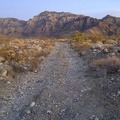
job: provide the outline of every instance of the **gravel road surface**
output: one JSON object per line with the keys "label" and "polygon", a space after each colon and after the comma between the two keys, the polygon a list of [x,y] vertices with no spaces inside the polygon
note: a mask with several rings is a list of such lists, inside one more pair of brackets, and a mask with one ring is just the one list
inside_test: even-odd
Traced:
{"label": "gravel road surface", "polygon": [[[87,69],[87,65],[83,59],[72,49],[71,50],[70,46],[68,42],[56,42],[55,48],[53,50],[49,56],[43,62],[39,67],[38,71],[35,72],[37,73],[30,73],[19,78],[18,86],[7,92],[6,93],[4,89],[0,94],[1,94],[0,109],[0,120],[104,120],[104,116],[106,112],[106,111],[104,107],[99,98],[99,95],[95,94],[94,88],[95,88],[94,80],[91,77],[86,71]],[[14,86],[12,85],[16,83],[8,82],[6,86],[7,87],[1,88],[3,89],[12,87]],[[6,94],[4,95],[2,97],[2,94]]]}

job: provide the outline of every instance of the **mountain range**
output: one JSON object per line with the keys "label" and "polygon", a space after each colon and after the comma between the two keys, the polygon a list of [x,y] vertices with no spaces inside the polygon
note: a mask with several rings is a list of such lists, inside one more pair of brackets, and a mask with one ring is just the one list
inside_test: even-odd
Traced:
{"label": "mountain range", "polygon": [[37,36],[46,37],[64,37],[71,36],[75,33],[77,32],[81,32],[88,35],[106,35],[110,36],[112,35],[116,35],[120,34],[120,19],[119,17],[115,17],[108,15],[106,16],[102,19],[98,19],[91,17],[82,15],[78,15],[67,12],[53,12],[45,11],[39,14],[40,15],[35,16],[27,21],[19,20],[15,18],[0,18],[0,36],[4,35],[4,36],[23,37],[39,37]]}

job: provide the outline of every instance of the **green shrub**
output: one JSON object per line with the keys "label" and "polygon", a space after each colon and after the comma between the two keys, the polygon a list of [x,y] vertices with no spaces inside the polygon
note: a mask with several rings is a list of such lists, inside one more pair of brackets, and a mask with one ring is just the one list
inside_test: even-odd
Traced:
{"label": "green shrub", "polygon": [[86,40],[88,39],[83,35],[85,34],[80,33],[76,33],[73,38],[75,40],[77,41],[75,42],[82,43]]}

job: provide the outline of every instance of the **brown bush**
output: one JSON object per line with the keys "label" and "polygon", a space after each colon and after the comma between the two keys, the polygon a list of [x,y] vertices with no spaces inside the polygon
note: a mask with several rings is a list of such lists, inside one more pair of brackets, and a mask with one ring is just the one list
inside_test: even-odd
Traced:
{"label": "brown bush", "polygon": [[111,74],[118,73],[120,69],[120,58],[116,56],[111,56],[113,57],[103,58],[98,60],[94,60],[91,64],[91,66],[95,68],[99,73],[103,73],[104,71],[104,75],[106,73],[107,74]]}
{"label": "brown bush", "polygon": [[9,65],[13,67],[14,70],[15,68],[15,71],[24,71],[31,70],[37,67],[39,60],[40,57],[42,56],[46,57],[50,52],[53,47],[54,43],[55,42],[51,40],[47,40],[31,39],[15,39],[17,38],[12,39],[4,38],[0,38],[0,56],[4,58],[5,60],[6,61],[7,61]]}
{"label": "brown bush", "polygon": [[86,51],[86,50],[91,48],[92,46],[90,42],[89,41],[85,41],[87,42],[82,42],[84,43],[80,44],[76,42],[71,42],[71,47],[74,49],[80,54]]}
{"label": "brown bush", "polygon": [[92,42],[102,41],[100,40],[102,40],[102,36],[92,35],[93,36],[88,36],[89,39],[93,41]]}

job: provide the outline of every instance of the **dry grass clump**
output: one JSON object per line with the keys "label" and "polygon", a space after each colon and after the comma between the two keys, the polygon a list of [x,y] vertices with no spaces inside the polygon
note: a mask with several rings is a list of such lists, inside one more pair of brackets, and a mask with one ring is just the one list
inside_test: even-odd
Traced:
{"label": "dry grass clump", "polygon": [[40,57],[44,56],[45,57],[49,54],[52,49],[54,45],[54,41],[50,40],[31,39],[15,39],[1,38],[0,41],[0,57],[2,57],[7,61],[10,66],[14,68],[15,71],[33,71],[34,68],[36,68]]}
{"label": "dry grass clump", "polygon": [[91,48],[92,46],[92,44],[88,41],[82,42],[84,43],[79,43],[77,42],[71,41],[71,47],[74,49],[80,54],[84,52],[84,54],[86,50]]}
{"label": "dry grass clump", "polygon": [[94,35],[92,35],[87,37],[91,40],[93,41],[91,42],[95,42],[102,41],[103,37],[102,39],[102,36]]}
{"label": "dry grass clump", "polygon": [[91,64],[91,66],[95,68],[98,72],[99,73],[110,74],[114,74],[119,72],[120,70],[120,58],[116,56],[111,56],[113,57],[101,58],[103,59],[94,60]]}

